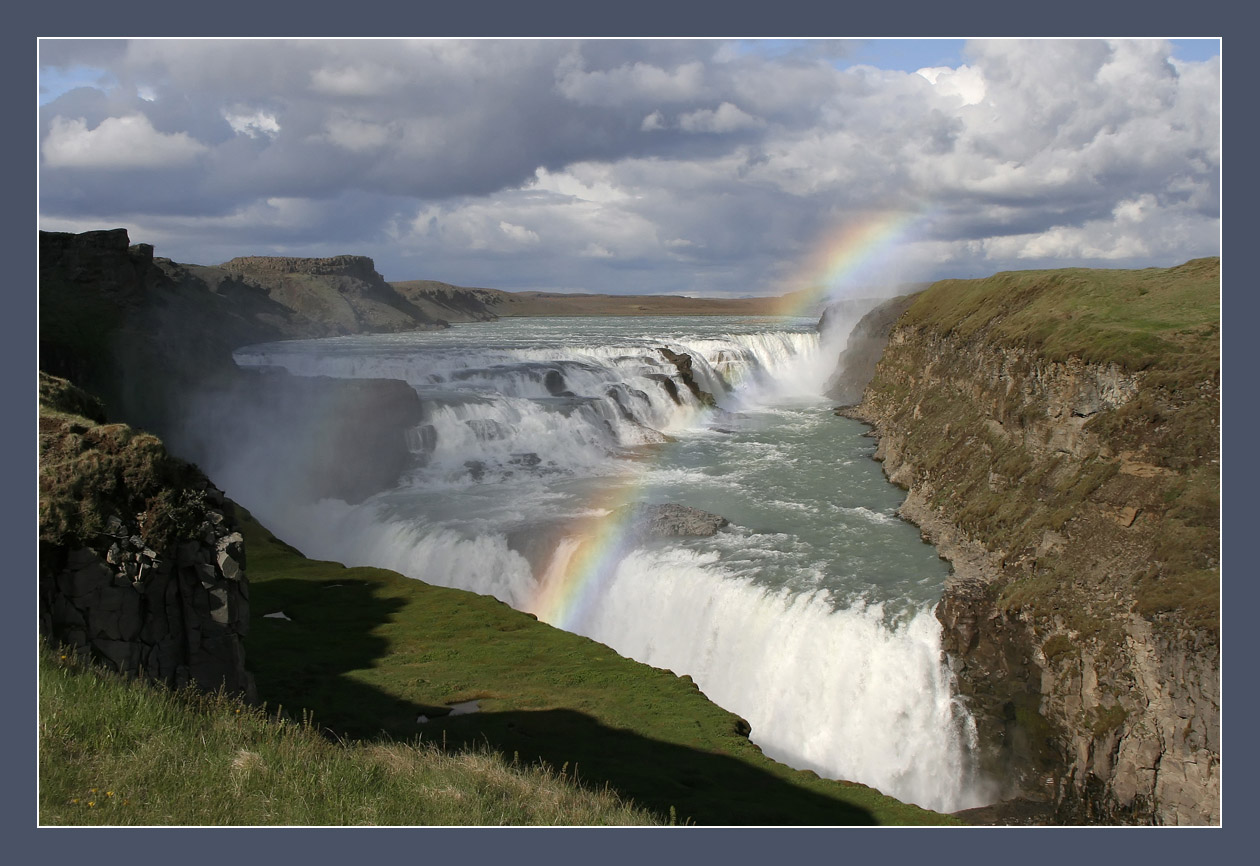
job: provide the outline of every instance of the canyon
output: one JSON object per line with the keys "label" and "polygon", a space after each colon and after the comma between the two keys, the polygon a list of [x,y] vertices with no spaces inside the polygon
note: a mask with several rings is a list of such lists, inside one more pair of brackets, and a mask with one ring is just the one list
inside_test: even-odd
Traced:
{"label": "canyon", "polygon": [[[947,281],[876,307],[853,331],[827,390],[847,414],[872,426],[884,472],[908,493],[900,512],[953,566],[937,614],[955,687],[976,720],[981,763],[1009,801],[1039,803],[1057,823],[1215,824],[1220,822],[1219,259],[1135,272],[1022,272],[973,281]],[[328,471],[313,476],[297,463],[264,465],[276,484],[305,485],[310,494],[357,502],[393,485],[407,467],[407,432],[420,418],[415,392],[395,379],[337,379],[237,368],[231,352],[242,345],[285,339],[445,329],[449,321],[492,321],[510,309],[508,294],[423,281],[387,284],[364,256],[322,258],[242,257],[215,267],[173,263],[119,231],[41,235],[40,362],[50,412],[41,418],[41,455],[148,454],[145,435],[97,430],[106,417],[161,434],[175,453],[197,452],[196,427],[184,423],[195,392],[202,423],[242,429],[287,418],[280,437],[306,437],[314,420],[334,419],[314,439]],[[249,615],[244,549],[221,494],[203,474],[180,479],[182,538],[147,539],[143,523],[159,490],[102,506],[93,543],[52,521],[41,543],[41,631],[87,646],[123,671],[149,670],[169,684],[227,682],[235,691],[255,694],[240,649]],[[132,604],[140,569],[163,577],[159,598]],[[686,391],[691,359],[666,355]],[[589,302],[569,298],[558,314],[578,316]],[[671,313],[698,302],[686,300],[651,302]],[[516,309],[546,310],[545,299],[529,298]]]}

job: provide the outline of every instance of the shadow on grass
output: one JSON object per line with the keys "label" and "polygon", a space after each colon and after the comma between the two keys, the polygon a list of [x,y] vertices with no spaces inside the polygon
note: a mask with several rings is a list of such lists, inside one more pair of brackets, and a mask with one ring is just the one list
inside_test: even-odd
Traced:
{"label": "shadow on grass", "polygon": [[[607,786],[668,821],[672,811],[680,823],[735,825],[867,825],[877,823],[870,811],[813,791],[719,751],[711,752],[650,738],[626,729],[610,727],[584,713],[569,709],[491,712],[452,716],[446,707],[416,702],[401,695],[423,691],[402,685],[394,695],[364,681],[364,675],[391,652],[391,639],[377,632],[408,606],[404,600],[381,595],[377,582],[355,579],[348,568],[344,578],[317,580],[272,577],[251,585],[252,622],[247,644],[247,664],[254,673],[262,701],[295,717],[309,710],[317,727],[340,739],[355,740],[388,737],[401,741],[420,739],[456,750],[464,746],[487,746],[527,766],[542,762],[595,790]],[[421,725],[416,719],[423,714],[432,720]],[[475,679],[475,668],[460,673]],[[265,616],[283,612],[288,620]],[[406,661],[395,659],[403,673]]]}
{"label": "shadow on grass", "polygon": [[[255,677],[260,698],[272,709],[281,709],[293,716],[309,710],[317,726],[340,738],[365,739],[416,731],[418,715],[446,713],[446,708],[412,702],[355,679],[353,672],[375,666],[390,650],[390,640],[373,631],[407,605],[400,599],[379,597],[376,584],[348,577],[344,580],[323,581],[275,579],[251,585],[251,626],[246,645],[246,664]],[[268,614],[283,614],[285,618],[271,618]]]}
{"label": "shadow on grass", "polygon": [[582,713],[566,709],[536,711],[514,711],[448,717],[431,722],[424,734],[426,740],[443,737],[448,748],[486,744],[523,763],[543,762],[578,778],[584,786],[597,789],[605,785],[668,820],[672,809],[678,821],[707,825],[869,825],[877,823],[866,809],[814,793],[732,757],[644,737],[628,730],[609,727]]}

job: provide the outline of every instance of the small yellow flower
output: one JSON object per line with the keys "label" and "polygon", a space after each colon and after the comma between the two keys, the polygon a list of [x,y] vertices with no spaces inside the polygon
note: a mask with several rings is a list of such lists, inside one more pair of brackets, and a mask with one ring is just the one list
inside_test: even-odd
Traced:
{"label": "small yellow flower", "polygon": [[70,804],[75,804],[79,803],[79,799],[77,798],[72,798],[70,802],[72,803]]}
{"label": "small yellow flower", "polygon": [[89,801],[88,804],[89,807],[94,807],[95,805],[95,801]]}
{"label": "small yellow flower", "polygon": [[106,794],[107,797],[112,797],[114,796],[114,792],[110,791],[107,791]]}
{"label": "small yellow flower", "polygon": [[97,793],[98,789],[94,787],[90,789],[90,793],[94,793],[93,794]]}

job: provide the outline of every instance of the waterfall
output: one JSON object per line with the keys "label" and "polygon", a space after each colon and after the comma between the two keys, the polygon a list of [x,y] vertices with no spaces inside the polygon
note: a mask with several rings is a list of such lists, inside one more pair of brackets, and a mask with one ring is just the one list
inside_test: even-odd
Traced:
{"label": "waterfall", "polygon": [[[481,592],[607,644],[627,656],[692,677],[710,699],[750,721],[753,739],[770,757],[829,777],[855,780],[928,808],[951,811],[987,802],[969,767],[973,726],[953,696],[932,608],[939,596],[945,568],[894,513],[900,495],[880,477],[861,436],[841,437],[818,395],[846,335],[821,335],[807,322],[656,320],[506,320],[438,332],[276,343],[237,350],[240,366],[279,367],[301,376],[401,379],[419,394],[423,418],[406,436],[414,461],[399,486],[354,506],[337,500],[296,502],[275,491],[250,490],[250,473],[233,469],[233,449],[224,447],[203,463],[277,534],[313,557],[388,568],[427,582]],[[605,551],[598,567],[578,568],[576,550],[623,504],[641,500],[678,501],[724,514],[733,526],[709,539],[657,540]],[[542,585],[558,581],[583,599],[582,615],[565,622],[537,606]],[[717,401],[713,409],[695,396],[661,348],[691,357],[691,377]]]}

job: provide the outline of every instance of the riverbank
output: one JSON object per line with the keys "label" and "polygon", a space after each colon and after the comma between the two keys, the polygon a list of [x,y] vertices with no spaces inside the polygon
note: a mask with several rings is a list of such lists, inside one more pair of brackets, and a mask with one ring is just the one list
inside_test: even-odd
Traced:
{"label": "riverbank", "polygon": [[901,512],[955,565],[938,613],[957,682],[977,720],[986,767],[1013,784],[1008,794],[1050,802],[1061,823],[1213,824],[1220,821],[1219,260],[1205,258],[1175,268],[1134,271],[1067,270],[1000,274],[984,280],[939,282],[917,297],[892,329],[878,367],[853,416],[874,425],[886,474],[909,492]]}

